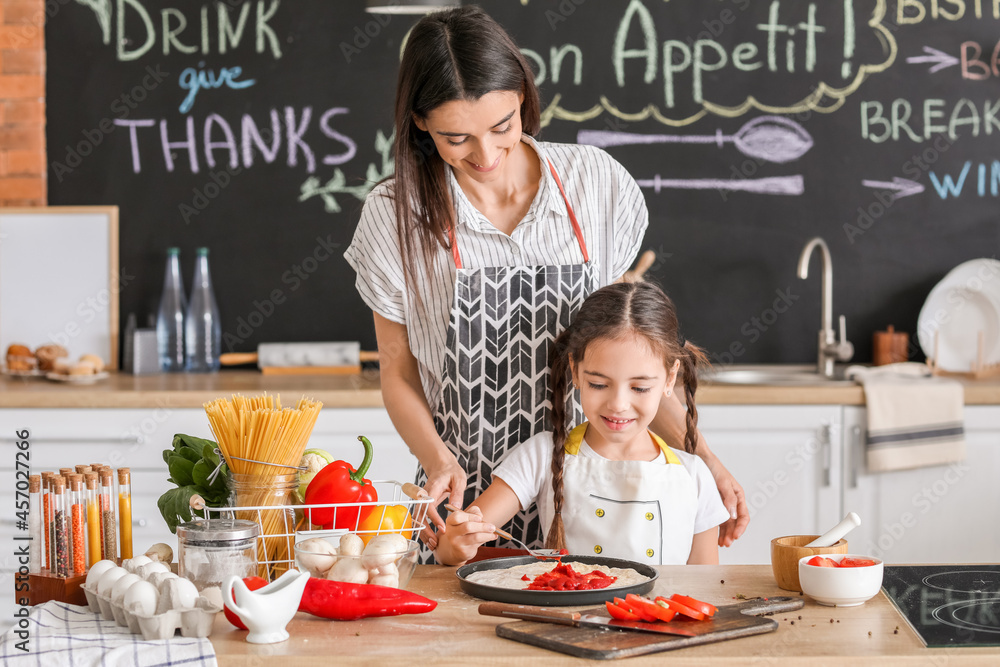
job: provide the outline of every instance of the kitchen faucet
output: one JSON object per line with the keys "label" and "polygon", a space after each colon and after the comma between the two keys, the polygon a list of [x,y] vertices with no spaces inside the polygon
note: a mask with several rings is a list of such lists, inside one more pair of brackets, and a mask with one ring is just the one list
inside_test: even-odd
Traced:
{"label": "kitchen faucet", "polygon": [[821,252],[823,265],[822,288],[821,328],[818,340],[818,373],[828,378],[833,378],[835,361],[849,361],[855,352],[852,343],[846,340],[846,318],[842,314],[839,319],[839,343],[832,327],[832,261],[828,246],[821,237],[815,237],[806,244],[800,256],[798,266],[798,278],[807,279],[809,262],[813,250],[818,246]]}

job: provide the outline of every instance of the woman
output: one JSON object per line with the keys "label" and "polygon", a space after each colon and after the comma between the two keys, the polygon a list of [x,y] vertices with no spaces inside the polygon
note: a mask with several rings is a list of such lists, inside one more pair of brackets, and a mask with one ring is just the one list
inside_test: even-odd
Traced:
{"label": "woman", "polygon": [[[465,7],[422,18],[410,33],[399,71],[395,112],[395,176],[378,185],[367,198],[355,236],[345,256],[357,273],[357,289],[374,313],[384,402],[395,426],[421,464],[417,482],[433,497],[464,508],[489,485],[493,468],[513,446],[550,427],[551,407],[547,402],[549,350],[556,335],[567,326],[587,295],[622,278],[636,255],[649,219],[642,194],[625,169],[601,150],[589,146],[540,143],[531,138],[540,130],[540,104],[530,67],[505,31],[477,7]],[[728,545],[742,533],[749,519],[741,488],[700,439],[697,453],[710,467],[733,519],[722,528],[720,544]],[[663,403],[652,428],[672,446],[681,446],[686,428],[684,408],[675,396]],[[536,510],[517,515],[507,528],[529,545],[541,537]],[[431,511],[433,524],[445,530],[438,512]],[[432,549],[437,540],[430,530],[423,537]]]}

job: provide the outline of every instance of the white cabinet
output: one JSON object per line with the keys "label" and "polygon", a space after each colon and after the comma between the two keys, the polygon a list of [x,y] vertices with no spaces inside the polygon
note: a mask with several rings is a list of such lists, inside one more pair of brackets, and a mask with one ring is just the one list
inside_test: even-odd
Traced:
{"label": "white cabinet", "polygon": [[720,549],[720,563],[770,563],[770,539],[791,534],[819,533],[832,526],[840,519],[841,435],[842,406],[725,406],[707,405],[699,407],[699,426],[709,445],[744,488],[751,517],[748,529],[731,547]]}
{"label": "white cabinet", "polygon": [[891,563],[976,562],[996,562],[1000,557],[1000,406],[966,406],[965,415],[967,459],[955,464],[879,473],[867,473],[864,462],[866,410],[859,407],[844,407],[845,440],[844,511],[857,511],[864,521],[848,538],[853,552],[875,555]]}
{"label": "white cabinet", "polygon": [[[14,517],[15,433],[26,429],[29,434],[32,473],[98,462],[115,467],[130,467],[132,474],[133,508],[133,541],[137,554],[157,541],[176,547],[176,538],[167,528],[155,504],[159,496],[171,487],[161,451],[170,448],[174,433],[184,433],[214,440],[204,410],[198,408],[180,409],[159,407],[136,409],[0,409],[0,445],[6,454],[0,463],[0,544],[10,546],[15,532]],[[417,462],[396,432],[384,408],[322,409],[308,446],[326,449],[337,458],[342,458],[357,466],[362,460],[362,446],[357,440],[358,434],[368,436],[376,448],[368,478],[414,481]],[[4,548],[0,554],[0,619],[10,618],[13,589],[12,575],[17,565],[11,548]]]}

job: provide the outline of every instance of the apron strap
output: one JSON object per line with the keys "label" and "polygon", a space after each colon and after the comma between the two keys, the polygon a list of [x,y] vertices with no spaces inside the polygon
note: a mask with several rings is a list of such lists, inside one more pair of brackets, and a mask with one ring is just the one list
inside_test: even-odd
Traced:
{"label": "apron strap", "polygon": [[[583,257],[585,263],[589,262],[589,255],[580,225],[570,204],[566,195],[560,179],[550,160],[547,160],[550,171],[556,182],[565,204],[574,232],[579,244]],[[456,269],[461,270],[463,267],[457,242],[457,237],[454,223],[448,231],[452,254]]]}

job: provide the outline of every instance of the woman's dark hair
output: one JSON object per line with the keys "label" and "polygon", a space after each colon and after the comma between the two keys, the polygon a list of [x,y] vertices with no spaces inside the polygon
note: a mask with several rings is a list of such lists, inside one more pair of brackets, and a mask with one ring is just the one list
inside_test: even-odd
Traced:
{"label": "woman's dark hair", "polygon": [[540,129],[540,103],[531,68],[519,49],[502,27],[478,7],[465,6],[426,16],[417,23],[410,33],[403,53],[398,77],[394,120],[396,137],[395,148],[394,205],[407,283],[414,284],[418,247],[427,266],[431,265],[436,246],[449,248],[448,231],[455,221],[443,163],[429,134],[416,127],[414,116],[424,118],[439,105],[456,100],[474,101],[491,92],[508,91],[524,95],[520,115],[523,133],[534,136]]}
{"label": "woman's dark hair", "polygon": [[546,538],[546,548],[565,549],[565,537],[562,519],[564,449],[570,425],[566,421],[573,416],[567,413],[567,396],[571,389],[571,366],[583,359],[589,345],[601,339],[619,340],[639,335],[647,342],[654,353],[662,357],[667,372],[680,359],[679,381],[683,383],[687,408],[684,450],[695,452],[698,414],[695,404],[698,366],[709,363],[703,350],[681,338],[675,305],[660,288],[649,282],[622,282],[601,288],[588,297],[568,328],[557,337],[551,355],[551,392],[554,447],[551,472],[555,514]]}

